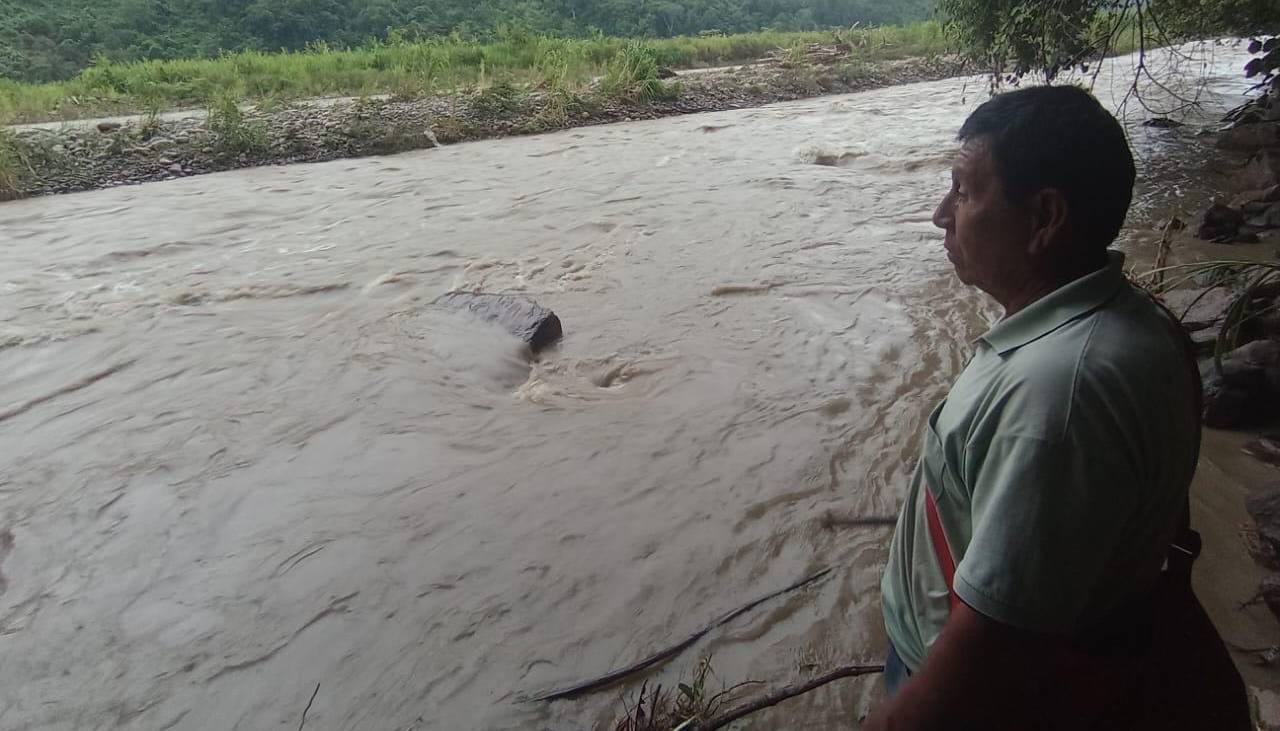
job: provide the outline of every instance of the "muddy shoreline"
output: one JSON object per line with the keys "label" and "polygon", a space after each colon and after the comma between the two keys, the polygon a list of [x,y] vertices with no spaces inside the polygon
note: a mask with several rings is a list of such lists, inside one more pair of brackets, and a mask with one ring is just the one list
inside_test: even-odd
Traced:
{"label": "muddy shoreline", "polygon": [[265,165],[281,165],[390,154],[468,141],[541,133],[586,126],[760,106],[772,103],[952,77],[964,73],[963,63],[947,57],[867,64],[849,58],[791,66],[767,62],[688,75],[665,82],[667,91],[661,99],[605,92],[595,87],[580,91],[521,88],[504,84],[442,96],[346,99],[324,104],[298,103],[267,109],[215,110],[206,118],[134,118],[122,123],[103,123],[92,129],[69,124],[61,128],[15,128],[6,143],[17,164],[10,185],[0,185],[0,200],[107,188]]}

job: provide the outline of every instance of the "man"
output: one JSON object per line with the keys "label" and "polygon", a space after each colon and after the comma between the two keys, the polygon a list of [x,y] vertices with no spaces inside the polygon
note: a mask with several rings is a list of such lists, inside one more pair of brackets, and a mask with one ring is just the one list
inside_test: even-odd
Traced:
{"label": "man", "polygon": [[1199,445],[1198,386],[1175,327],[1154,303],[1128,283],[1122,271],[1123,255],[1108,250],[1126,218],[1135,179],[1135,165],[1121,125],[1088,93],[1076,87],[1037,87],[998,95],[978,108],[961,127],[951,188],[933,215],[959,279],[985,292],[1004,307],[1004,317],[975,343],[975,354],[947,397],[929,416],[921,460],[897,525],[882,585],[886,626],[891,645],[885,680],[892,698],[863,727],[873,729],[1130,728],[1118,723],[1098,725],[1100,709],[1125,691],[1111,657],[1140,655],[1145,615],[1185,508]]}

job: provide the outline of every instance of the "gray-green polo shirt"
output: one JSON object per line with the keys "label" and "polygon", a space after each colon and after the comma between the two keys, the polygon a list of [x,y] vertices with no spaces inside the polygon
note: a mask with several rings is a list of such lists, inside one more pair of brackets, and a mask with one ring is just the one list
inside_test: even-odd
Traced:
{"label": "gray-green polo shirt", "polygon": [[1190,372],[1181,347],[1159,309],[1125,280],[1122,254],[1111,252],[1109,266],[1073,282],[999,322],[976,343],[976,353],[943,401],[929,417],[920,461],[896,527],[882,586],[887,633],[907,667],[917,670],[948,619],[948,593],[929,535],[922,491],[931,490],[957,566],[954,581],[957,596],[975,610],[1007,625],[1066,635],[1092,626],[1120,604],[1151,588],[1157,578],[1195,468],[1199,431]]}

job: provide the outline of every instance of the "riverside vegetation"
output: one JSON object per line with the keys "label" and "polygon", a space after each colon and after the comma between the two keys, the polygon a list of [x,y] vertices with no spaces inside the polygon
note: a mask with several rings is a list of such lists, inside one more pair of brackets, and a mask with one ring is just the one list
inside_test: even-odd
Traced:
{"label": "riverside vegetation", "polygon": [[[602,36],[584,39],[557,37],[505,29],[499,38],[486,42],[449,38],[412,41],[398,32],[385,39],[372,39],[355,48],[341,49],[316,41],[301,50],[271,53],[252,50],[203,59],[147,60],[119,63],[100,57],[69,80],[33,83],[0,78],[0,118],[12,122],[34,122],[203,105],[214,94],[229,94],[246,101],[275,102],[314,97],[389,94],[408,97],[487,85],[495,81],[581,87],[606,74],[634,41]],[[712,35],[646,40],[644,46],[662,67],[685,68],[716,66],[755,60],[777,49],[799,48],[832,40],[832,32],[767,32],[732,35]],[[936,21],[923,21],[900,27],[855,28],[840,32],[840,38],[864,61],[880,61],[942,53],[946,46],[941,27]]]}
{"label": "riverside vegetation", "polygon": [[[356,51],[287,53],[270,56],[254,52],[207,61],[152,62],[90,68],[70,83],[85,83],[101,75],[114,79],[116,99],[144,113],[125,124],[67,125],[61,128],[12,128],[0,133],[0,199],[74,191],[264,164],[307,162],[394,152],[504,135],[534,133],[584,125],[734,108],[958,74],[961,63],[943,54],[945,39],[937,23],[921,23],[905,28],[854,28],[823,33],[674,39],[663,41],[581,41],[533,36],[500,44],[381,43]],[[387,82],[382,85],[365,84],[359,96],[318,102],[306,99],[326,77],[314,69],[345,67]],[[208,116],[165,117],[166,100],[185,93],[189,86],[213,90],[203,102]],[[765,53],[740,66],[676,77],[668,64],[713,63],[762,47]],[[432,60],[470,48],[481,53],[473,66],[445,66]],[[286,85],[291,72],[297,84],[288,95],[256,94],[255,79]],[[386,63],[386,58],[420,59],[415,72]],[[592,54],[615,46],[615,53],[597,62]],[[190,69],[191,75],[180,80],[165,69]],[[447,78],[429,69],[452,68]]]}
{"label": "riverside vegetation", "polygon": [[929,18],[934,0],[643,0],[39,0],[0,0],[0,77],[29,82],[67,80],[99,58],[118,63],[134,61],[215,58],[225,53],[299,51],[315,43],[338,49],[364,46],[369,41],[436,39],[489,42],[530,35],[576,38],[656,38],[753,33],[759,31],[810,31],[856,24],[901,25]]}

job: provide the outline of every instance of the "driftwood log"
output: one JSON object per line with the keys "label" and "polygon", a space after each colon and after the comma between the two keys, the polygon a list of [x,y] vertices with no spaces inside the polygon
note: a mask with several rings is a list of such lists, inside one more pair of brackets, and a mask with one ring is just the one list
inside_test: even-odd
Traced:
{"label": "driftwood log", "polygon": [[562,338],[562,325],[558,315],[529,298],[513,295],[466,292],[450,292],[437,299],[434,304],[454,310],[469,312],[483,320],[499,324],[515,336],[528,344],[535,353]]}

